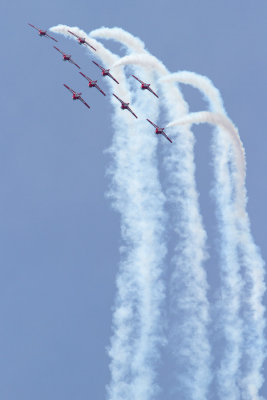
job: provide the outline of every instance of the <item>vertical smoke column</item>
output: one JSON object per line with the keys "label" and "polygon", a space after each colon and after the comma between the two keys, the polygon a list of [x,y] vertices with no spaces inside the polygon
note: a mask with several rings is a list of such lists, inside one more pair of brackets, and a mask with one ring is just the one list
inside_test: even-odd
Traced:
{"label": "vertical smoke column", "polygon": [[[241,358],[243,338],[243,333],[242,324],[240,316],[240,301],[242,285],[236,245],[238,238],[237,232],[235,228],[234,219],[231,204],[232,193],[231,186],[231,182],[228,169],[228,151],[224,151],[224,148],[217,146],[213,148],[214,152],[215,176],[215,186],[213,190],[215,196],[217,209],[216,213],[218,220],[219,230],[221,235],[220,246],[220,255],[221,259],[220,274],[221,278],[220,299],[216,307],[217,309],[215,323],[217,334],[223,338],[220,359],[220,366],[216,374],[216,380],[218,391],[218,398],[235,400],[240,397],[237,384]],[[177,124],[188,124],[206,122],[217,124],[221,124],[216,133],[219,135],[224,135],[225,143],[230,146],[231,140],[225,126],[232,127],[229,121],[218,113],[218,115],[208,112],[199,112],[190,114],[176,122],[168,124],[168,126],[173,126]],[[231,131],[235,134],[234,126]]]}
{"label": "vertical smoke column", "polygon": [[[226,348],[226,356],[218,377],[219,386],[224,382],[228,387],[228,393],[234,385],[232,393],[236,393],[240,388],[242,399],[259,399],[259,391],[263,382],[263,377],[261,371],[265,357],[265,349],[264,330],[265,326],[264,309],[262,302],[265,290],[264,277],[264,263],[251,235],[249,218],[246,211],[245,164],[245,153],[237,131],[230,126],[225,125],[216,129],[213,139],[213,152],[215,171],[215,191],[221,229],[223,239],[222,248],[223,272],[226,272],[225,267],[229,266],[227,275],[223,274],[225,285],[222,307],[225,311],[226,321],[224,328],[227,341],[232,344]],[[191,72],[181,71],[163,79],[169,82],[176,82],[189,84],[201,91],[207,100],[211,111],[221,115],[220,120],[226,115],[220,94],[209,79]],[[197,122],[205,122],[216,123],[209,114]],[[243,286],[240,281],[240,268],[244,282]],[[234,383],[232,374],[228,373],[235,368]],[[227,297],[234,298],[234,303],[227,301]],[[221,387],[222,398],[227,395]],[[232,140],[227,138],[232,131]],[[241,354],[243,363],[240,371]],[[236,327],[235,334],[231,331]],[[221,376],[226,378],[221,382]],[[230,162],[232,170],[228,168]],[[243,318],[241,323],[240,314]]]}
{"label": "vertical smoke column", "polygon": [[[113,160],[110,169],[112,184],[109,194],[115,208],[121,213],[121,229],[124,243],[121,249],[121,255],[122,259],[117,280],[117,288],[118,292],[113,317],[113,334],[109,351],[111,359],[110,367],[111,375],[111,381],[108,387],[108,395],[111,400],[146,400],[152,397],[156,390],[154,364],[157,357],[159,347],[163,340],[160,324],[161,316],[161,310],[164,298],[164,289],[161,278],[163,259],[166,251],[163,236],[165,218],[163,210],[164,200],[158,178],[156,155],[156,142],[152,136],[148,134],[143,121],[137,120],[127,111],[121,111],[118,101],[111,96],[114,107],[113,123],[114,133],[112,145],[109,151]],[[131,91],[123,71],[120,67],[114,73],[120,84],[115,84],[107,78],[112,90],[125,101],[131,101]],[[119,59],[107,50],[104,46],[93,39],[88,37],[89,42],[98,50],[93,54],[99,57],[102,63],[108,68]],[[141,98],[131,106],[138,115],[144,107],[156,118],[158,111],[158,103],[146,102]],[[81,36],[87,37],[86,33],[77,28],[70,28],[63,25],[53,28],[53,31],[68,35],[68,29]]]}
{"label": "vertical smoke column", "polygon": [[[168,172],[168,187],[167,198],[172,209],[171,220],[178,244],[175,249],[173,260],[174,268],[171,281],[171,334],[172,350],[174,354],[177,368],[176,375],[177,382],[176,389],[182,398],[202,400],[206,399],[211,376],[210,367],[210,350],[208,340],[207,326],[209,322],[209,308],[207,298],[207,290],[206,275],[202,265],[206,257],[205,250],[206,235],[203,228],[198,203],[198,197],[195,184],[195,168],[193,156],[194,139],[191,131],[187,127],[173,131],[174,143],[167,147],[165,158],[165,166]],[[130,65],[143,67],[142,73],[155,71],[159,78],[169,73],[162,63],[152,56],[141,47],[134,43],[134,38],[129,39],[129,34],[117,29],[102,28],[93,32],[93,36],[120,41],[135,53],[121,59],[116,65]],[[178,90],[169,84],[160,85],[167,114],[170,119],[187,113],[187,106]],[[168,234],[173,234],[171,229]]]}
{"label": "vertical smoke column", "polygon": [[[171,317],[170,328],[170,339],[177,366],[177,387],[179,396],[186,399],[203,400],[207,398],[211,377],[210,363],[211,365],[210,348],[208,337],[208,327],[210,320],[207,296],[208,287],[204,263],[206,256],[206,236],[199,208],[198,197],[195,179],[194,146],[195,140],[189,127],[180,127],[171,131],[171,135],[174,139],[174,146],[169,150],[165,152],[164,164],[168,174],[168,185],[167,198],[171,205],[172,212],[173,228],[177,235],[177,242],[174,252],[173,260],[174,268],[171,279],[170,294],[170,313]],[[176,92],[172,85],[160,85],[161,91],[164,97],[163,102],[168,119],[172,120],[175,116],[187,115],[188,107],[179,91]]]}

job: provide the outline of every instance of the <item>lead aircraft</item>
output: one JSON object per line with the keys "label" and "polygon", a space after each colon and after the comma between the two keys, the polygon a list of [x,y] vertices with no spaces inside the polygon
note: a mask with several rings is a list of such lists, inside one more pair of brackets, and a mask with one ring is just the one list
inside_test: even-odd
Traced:
{"label": "lead aircraft", "polygon": [[168,137],[164,131],[164,128],[162,128],[158,127],[158,126],[148,119],[146,120],[156,128],[155,131],[156,134],[161,134],[168,140],[172,143],[172,140]]}
{"label": "lead aircraft", "polygon": [[39,36],[44,36],[48,37],[56,42],[58,42],[57,40],[48,34],[46,30],[41,30],[43,29],[38,28],[33,25],[29,23],[27,24],[32,27],[38,31],[39,32]]}
{"label": "lead aircraft", "polygon": [[121,103],[121,109],[125,110],[126,109],[130,112],[137,118],[138,118],[136,114],[133,112],[129,106],[129,103],[127,103],[122,100],[117,96],[113,93],[113,96],[118,99]]}
{"label": "lead aircraft", "polygon": [[72,99],[75,100],[80,100],[84,105],[90,109],[90,107],[84,100],[81,96],[82,93],[81,92],[79,93],[75,92],[75,91],[65,84],[63,84],[72,94]]}

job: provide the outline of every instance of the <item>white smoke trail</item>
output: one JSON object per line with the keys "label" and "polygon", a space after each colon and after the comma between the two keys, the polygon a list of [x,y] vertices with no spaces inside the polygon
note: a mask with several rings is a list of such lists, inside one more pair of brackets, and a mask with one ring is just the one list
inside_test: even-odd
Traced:
{"label": "white smoke trail", "polygon": [[238,240],[238,236],[234,222],[235,218],[233,214],[231,205],[232,197],[231,182],[228,169],[228,147],[231,143],[231,137],[236,135],[236,129],[225,115],[208,112],[196,112],[188,115],[181,119],[167,125],[167,127],[181,123],[182,124],[202,123],[206,122],[212,124],[221,126],[223,128],[217,130],[217,134],[220,138],[220,140],[225,142],[227,146],[213,146],[213,155],[216,168],[215,172],[216,184],[214,189],[217,206],[217,217],[219,221],[219,228],[221,236],[221,243],[220,247],[221,257],[221,298],[218,309],[218,317],[220,330],[223,332],[225,343],[221,365],[217,374],[218,397],[222,399],[239,399],[239,389],[237,386],[237,378],[239,373],[243,338],[242,323],[239,315],[240,311],[240,298],[242,286],[236,244]]}
{"label": "white smoke trail", "polygon": [[[206,276],[202,266],[206,256],[205,251],[206,234],[203,228],[198,203],[198,197],[194,181],[195,169],[193,157],[193,151],[194,141],[193,136],[189,129],[185,128],[180,130],[180,134],[173,129],[172,135],[176,134],[173,145],[168,147],[165,157],[165,162],[168,170],[170,186],[167,193],[170,203],[174,210],[173,227],[179,238],[179,243],[176,247],[174,260],[175,268],[172,276],[171,293],[172,311],[175,317],[172,321],[173,343],[177,363],[180,369],[178,378],[181,392],[188,399],[206,399],[209,384],[211,379],[210,364],[210,352],[208,340],[207,327],[209,320],[208,304],[206,295],[207,289]],[[164,65],[158,60],[133,43],[133,38],[129,39],[129,34],[117,29],[102,28],[92,32],[94,37],[117,40],[134,52],[140,52],[123,58],[113,66],[125,65],[142,66],[145,71],[155,71],[159,77],[169,74]],[[187,113],[187,106],[178,90],[167,84],[161,88],[169,118],[179,115]],[[179,313],[179,321],[176,319]]]}
{"label": "white smoke trail", "polygon": [[[144,314],[140,324],[139,346],[136,349],[136,351],[132,358],[132,362],[136,367],[139,372],[139,377],[134,381],[133,385],[137,390],[134,391],[137,398],[140,398],[138,380],[143,379],[147,373],[141,365],[141,361],[144,360],[155,346],[153,342],[153,333],[160,329],[155,327],[160,325],[158,320],[157,322],[155,318],[155,324],[148,329],[148,322],[147,315]],[[150,114],[152,119],[158,119],[158,100],[150,97],[150,94],[146,93],[141,93],[141,96],[139,91],[139,96],[137,96],[139,115],[145,110]],[[151,139],[146,141],[145,146],[149,146],[152,139],[155,144],[157,139],[152,136],[148,125],[145,120],[145,125],[142,125],[142,134],[146,134],[146,139],[148,135]],[[124,32],[125,35],[128,41],[132,41],[132,45],[135,45],[140,51],[143,46],[142,42],[131,37],[131,35]],[[147,73],[142,77],[153,84],[154,77],[152,73]],[[156,302],[153,305],[153,313],[158,316],[158,308]],[[156,293],[159,289],[159,285],[152,285],[152,288]],[[117,27],[116,33],[120,34],[124,31]],[[152,314],[152,310],[150,310],[151,316]],[[92,36],[92,31],[89,36]],[[148,94],[147,99],[145,96]],[[155,206],[157,208],[156,203]]]}
{"label": "white smoke trail", "polygon": [[217,113],[213,112],[203,111],[199,112],[191,113],[182,118],[167,124],[166,128],[169,128],[180,125],[207,123],[220,126],[224,128],[227,135],[231,135],[231,139],[230,143],[234,143],[234,148],[238,172],[240,175],[240,187],[244,186],[244,182],[246,173],[245,152],[241,141],[237,129],[229,118],[224,114]]}
{"label": "white smoke trail", "polygon": [[118,27],[108,28],[104,27],[96,29],[90,32],[90,37],[93,37],[105,39],[110,39],[115,40],[121,43],[126,49],[127,50],[131,52],[142,53],[146,53],[145,46],[145,45],[140,39],[136,37],[124,30]]}
{"label": "white smoke trail", "polygon": [[[157,141],[145,128],[144,121],[135,121],[132,115],[122,111],[119,107],[117,101],[113,101],[114,107],[114,126],[115,132],[111,149],[109,150],[113,157],[112,172],[113,186],[110,194],[117,210],[121,213],[122,235],[125,243],[122,249],[122,253],[124,260],[121,264],[117,282],[118,294],[113,319],[113,333],[109,352],[111,359],[110,367],[111,373],[111,382],[108,388],[108,392],[110,400],[131,399],[146,400],[152,396],[157,388],[155,382],[155,372],[153,364],[158,355],[158,349],[163,340],[160,324],[161,310],[164,297],[164,288],[161,280],[162,262],[166,251],[163,238],[164,218],[163,206],[165,201],[159,184],[156,159],[156,151]],[[51,29],[55,32],[67,34],[68,29],[79,35],[87,38],[98,51],[93,54],[98,57],[109,68],[118,58],[107,50],[103,45],[90,38],[81,30],[60,25]],[[117,69],[116,76],[121,84],[117,85],[108,80],[112,87],[123,100],[131,101],[129,87],[122,69]],[[138,115],[145,106],[155,119],[158,112],[157,103],[148,101],[137,102],[132,106]]]}
{"label": "white smoke trail", "polygon": [[[235,140],[238,133],[237,129],[229,118],[222,114],[206,111],[196,112],[188,114],[182,118],[167,124],[166,128],[170,128],[174,126],[190,124],[195,123],[193,124],[207,123],[224,127],[232,136],[231,139],[239,145],[239,141]],[[243,161],[243,151],[238,157],[241,159],[240,166],[244,172],[244,166],[242,165]]]}
{"label": "white smoke trail", "polygon": [[174,83],[180,83],[187,84],[201,91],[207,101],[208,101],[210,110],[211,111],[219,113],[225,113],[223,102],[223,100],[219,91],[213,84],[210,79],[205,76],[200,75],[193,72],[187,71],[180,71],[178,72],[169,74],[169,75],[161,79],[161,83],[171,82]]}
{"label": "white smoke trail", "polygon": [[[246,372],[242,374],[242,379],[240,383],[242,391],[242,399],[258,399],[258,392],[262,384],[262,376],[260,372],[264,358],[264,342],[263,333],[264,327],[262,299],[265,288],[263,281],[263,262],[255,245],[251,236],[248,216],[245,211],[246,205],[246,193],[244,185],[245,173],[245,164],[243,159],[243,168],[236,168],[242,159],[240,155],[243,151],[241,145],[237,143],[230,142],[226,137],[230,132],[235,141],[239,140],[238,134],[234,136],[233,126],[220,122],[221,128],[215,138],[216,142],[216,154],[214,149],[215,164],[218,166],[216,173],[219,180],[223,183],[227,189],[223,193],[227,200],[221,203],[219,209],[224,211],[220,217],[225,218],[224,223],[224,232],[228,238],[227,246],[223,242],[226,261],[229,256],[231,260],[235,264],[236,250],[232,244],[232,247],[227,247],[231,242],[236,243],[235,229],[238,225],[240,257],[244,266],[245,288],[249,295],[244,297],[244,303],[246,307],[244,315],[244,320],[246,324],[245,331],[245,345],[244,350],[247,359],[246,364]],[[115,62],[115,65],[137,64],[152,72],[154,68],[160,77],[168,78],[169,73],[163,65],[156,58],[145,53],[144,47],[142,42],[136,40],[129,34],[118,28],[114,32],[102,32],[102,38],[114,38],[113,35],[126,46],[132,47],[135,52],[144,53],[140,56],[135,53],[133,62],[133,56],[125,57],[118,62],[110,57],[106,58],[106,65],[110,65]],[[230,348],[228,355],[235,353],[235,356],[229,361],[226,356],[222,370],[221,377],[225,386],[222,390],[222,393],[229,394],[235,398],[239,397],[236,385],[232,385],[230,377],[232,371],[238,369],[238,361],[236,365],[231,364],[232,369],[227,370],[231,360],[239,360],[239,350],[235,344],[240,342],[241,325],[238,331],[229,329],[234,321],[234,326],[238,327],[239,322],[236,318],[233,322],[231,314],[225,322],[229,328],[228,333],[229,336],[234,335],[234,348]],[[173,109],[173,115],[169,119],[182,118],[187,111],[186,107],[180,94],[170,85],[166,83],[162,85],[163,95],[167,104],[172,106],[177,100],[180,106],[176,109]],[[221,114],[224,112],[221,100],[217,90],[209,84],[208,78],[204,83],[199,81],[195,82],[196,87],[200,88],[209,99],[211,106],[211,110]],[[125,384],[128,376],[126,372],[127,368],[121,368],[121,359],[117,365],[113,364],[113,369],[115,378],[113,382],[122,395],[123,390],[126,398],[129,393],[129,385]],[[206,374],[208,368],[204,368],[202,378],[199,373],[194,376],[194,372],[198,369],[194,365],[191,370],[191,377],[195,378],[194,382],[200,382],[200,392],[194,391],[195,398],[203,398],[203,388],[208,388],[208,382]],[[235,288],[239,290],[241,286],[237,272],[235,281],[229,279],[228,270],[225,277],[226,286],[223,294],[225,298],[224,303],[229,299],[229,293],[233,292]],[[198,302],[204,292],[204,306],[201,310],[207,310],[205,292],[205,285],[200,288],[200,294],[195,295],[193,287],[191,294],[196,302],[196,307],[193,311],[199,311]],[[127,340],[123,341],[122,339],[131,337],[131,332],[121,329],[122,336],[116,343],[124,344],[119,349],[127,349]],[[229,150],[230,146],[234,148],[235,157],[231,159],[233,171],[229,172]],[[209,319],[205,311],[199,318],[201,330],[203,327],[203,320],[205,327],[208,320]],[[237,315],[240,304],[236,296],[233,300],[233,315]],[[195,172],[184,168],[184,173],[179,176],[180,179],[188,184],[186,177],[187,172]],[[174,200],[176,196],[181,195],[176,187],[176,192],[174,191],[168,193],[170,199]],[[209,349],[204,342],[204,357],[209,361],[207,357]],[[198,260],[203,260],[204,256],[203,245],[198,256]],[[192,393],[194,390],[194,385],[189,381],[185,383],[185,387],[192,386]],[[184,82],[192,84],[193,76],[186,82],[187,77],[183,76]],[[202,354],[197,354],[196,358],[199,366],[199,358],[203,359],[203,351]],[[97,31],[101,38],[101,29],[95,31],[93,35],[98,36]],[[205,283],[205,276],[200,274],[200,281]],[[126,316],[131,316],[132,308],[128,308],[127,312],[130,311]],[[135,293],[136,288],[135,284],[129,287],[134,287],[131,293]],[[182,310],[186,302],[178,304]],[[138,384],[138,388],[147,386],[142,383]],[[143,329],[142,338],[148,337],[148,332],[146,336]],[[234,191],[230,189],[231,183],[234,183]],[[124,281],[129,283],[132,280],[127,277]],[[85,35],[83,31],[74,31],[79,34]],[[185,133],[189,130],[185,128],[180,132]],[[142,381],[140,374],[138,379],[134,382]],[[186,167],[192,166],[191,159]],[[126,321],[123,328],[129,328]],[[122,369],[124,371],[125,381],[122,377]],[[119,394],[111,390],[115,397]],[[124,351],[124,355],[133,355]],[[176,276],[176,283],[181,277]],[[91,44],[102,46],[97,42]],[[180,149],[184,150],[183,144],[181,144]],[[234,208],[231,201],[234,197]],[[235,220],[231,218],[234,212]],[[145,375],[146,382],[150,382]],[[125,95],[126,97],[128,92],[126,88]],[[193,305],[192,298],[188,297]],[[237,150],[239,145],[239,158]],[[144,365],[142,360],[139,365]],[[193,148],[193,140],[190,144]],[[196,244],[201,243],[199,239]],[[173,170],[169,171],[174,175]],[[205,236],[202,242],[205,243]],[[113,349],[117,350],[114,344]],[[232,386],[232,393],[229,392]],[[190,278],[187,282],[191,283]],[[152,377],[151,383],[153,381],[153,372]],[[133,305],[133,296],[131,301]],[[182,276],[185,275],[183,270]],[[123,317],[125,322],[125,314]],[[145,344],[143,348],[147,348]]]}
{"label": "white smoke trail", "polygon": [[[240,277],[238,272],[235,279],[238,283],[237,288],[233,286],[232,294],[237,301],[237,295],[242,300],[243,332],[243,338],[240,331],[239,335],[228,335],[231,341],[238,339],[236,343],[240,349],[233,352],[233,356],[236,357],[236,371],[239,372],[238,359],[240,359],[240,350],[243,350],[243,368],[237,383],[240,387],[242,400],[259,400],[259,391],[263,383],[262,368],[265,357],[265,348],[264,331],[265,327],[264,312],[262,301],[265,290],[264,277],[264,263],[251,235],[249,218],[246,211],[245,164],[245,153],[237,132],[227,118],[219,92],[208,78],[191,72],[183,71],[164,77],[161,82],[175,82],[189,84],[201,91],[209,103],[209,108],[216,113],[224,114],[225,122],[209,114],[192,114],[190,123],[197,123],[201,122],[216,123],[227,129],[218,129],[214,136],[213,153],[215,168],[215,175],[217,183],[215,188],[216,198],[223,229],[224,245],[223,251],[224,255],[224,266],[227,261],[236,266],[237,255],[239,255],[239,263],[244,279],[243,295],[237,291],[242,289],[239,281]],[[229,171],[229,159],[233,164],[233,157],[229,149],[231,144],[235,146],[234,158],[239,158],[238,171]],[[241,328],[238,312],[238,307],[235,307],[236,313],[235,324]],[[233,139],[230,143],[225,136],[231,134]],[[229,303],[229,309],[232,314],[234,309]],[[242,154],[243,156],[242,169],[240,163]],[[234,272],[231,266],[230,276]],[[226,363],[221,368],[222,374]],[[221,374],[219,374],[219,383],[221,380]],[[234,322],[229,321],[232,327]],[[235,197],[231,196],[235,191]]]}

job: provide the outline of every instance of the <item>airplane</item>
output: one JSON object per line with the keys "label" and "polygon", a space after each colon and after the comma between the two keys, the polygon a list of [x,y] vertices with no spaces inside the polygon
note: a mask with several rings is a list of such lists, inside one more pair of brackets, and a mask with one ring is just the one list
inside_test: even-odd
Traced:
{"label": "airplane", "polygon": [[72,32],[68,30],[69,33],[73,35],[77,38],[80,45],[83,44],[84,44],[90,47],[96,51],[96,49],[83,38]]}
{"label": "airplane", "polygon": [[94,87],[98,89],[105,97],[106,95],[100,88],[97,84],[97,80],[93,80],[81,72],[79,72],[83,77],[87,79],[89,83],[88,84],[89,87]]}
{"label": "airplane", "polygon": [[45,30],[40,29],[29,23],[28,24],[28,25],[39,31],[39,36],[44,36],[48,37],[57,42],[59,41],[57,40],[48,34],[47,35],[47,31]]}
{"label": "airplane", "polygon": [[53,46],[57,51],[61,53],[63,57],[63,61],[68,61],[76,66],[80,69],[79,65],[74,62],[71,58],[71,55],[66,54],[59,49],[55,46]]}
{"label": "airplane", "polygon": [[156,96],[158,98],[160,97],[150,88],[150,84],[146,83],[142,81],[138,78],[136,76],[132,75],[135,79],[141,83],[141,88],[142,90],[146,89]]}
{"label": "airplane", "polygon": [[117,96],[113,93],[113,96],[117,98],[121,103],[121,109],[125,110],[126,109],[132,113],[136,118],[138,118],[136,114],[130,109],[129,105],[130,104],[123,101]]}
{"label": "airplane", "polygon": [[120,83],[111,75],[109,71],[111,70],[109,69],[105,69],[97,63],[94,61],[92,61],[96,66],[102,70],[102,75],[104,76],[108,76],[112,79],[118,84]]}
{"label": "airplane", "polygon": [[79,100],[86,106],[90,109],[90,107],[84,100],[81,96],[82,93],[78,93],[76,92],[65,84],[64,85],[71,93],[72,91],[72,96],[73,100]]}
{"label": "airplane", "polygon": [[172,144],[172,140],[168,137],[164,131],[164,128],[159,128],[158,126],[148,119],[146,120],[156,128],[155,133],[157,134],[161,134],[166,137],[166,139],[170,141]]}

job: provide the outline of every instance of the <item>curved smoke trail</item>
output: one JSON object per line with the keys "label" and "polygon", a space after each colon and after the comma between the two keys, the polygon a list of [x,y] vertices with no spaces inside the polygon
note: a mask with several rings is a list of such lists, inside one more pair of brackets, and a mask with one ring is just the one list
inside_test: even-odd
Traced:
{"label": "curved smoke trail", "polygon": [[[236,156],[239,160],[239,164],[238,166],[243,180],[242,185],[245,185],[246,165],[245,150],[239,136],[237,129],[232,122],[227,116],[219,90],[214,86],[210,79],[204,76],[199,75],[195,73],[187,71],[180,71],[182,72],[173,73],[168,76],[161,79],[161,81],[163,84],[167,82],[188,84],[201,91],[207,101],[208,101],[210,110],[212,113],[216,114],[217,121],[213,123],[214,122],[205,121],[208,123],[224,126],[229,133],[232,134],[232,140],[235,145],[236,149]],[[217,114],[222,115],[222,119],[221,121]],[[209,117],[210,121],[212,118],[212,114]]]}
{"label": "curved smoke trail", "polygon": [[146,53],[145,46],[144,42],[140,40],[140,38],[134,36],[121,28],[117,27],[109,28],[105,27],[101,27],[90,32],[90,37],[102,39],[109,39],[117,41],[121,43],[129,53],[133,52],[140,53]]}
{"label": "curved smoke trail", "polygon": [[219,91],[213,84],[211,80],[205,76],[200,75],[193,72],[187,71],[180,71],[178,72],[169,74],[169,75],[161,79],[161,83],[167,82],[187,84],[201,91],[205,98],[209,103],[210,110],[214,112],[225,113],[223,102],[223,100]]}
{"label": "curved smoke trail", "polygon": [[[262,368],[265,357],[265,348],[264,331],[265,327],[264,312],[262,301],[265,290],[264,277],[264,263],[251,235],[249,218],[246,209],[245,166],[245,154],[242,143],[233,127],[222,124],[218,120],[218,123],[226,128],[227,132],[218,128],[213,140],[213,153],[215,169],[215,176],[217,183],[215,188],[216,198],[223,229],[222,235],[224,239],[223,257],[224,263],[230,260],[230,269],[232,264],[236,266],[237,259],[244,279],[243,292],[241,287],[239,271],[236,277],[237,287],[232,286],[232,294],[236,300],[238,295],[242,308],[229,306],[228,314],[236,312],[235,324],[241,328],[241,323],[237,312],[242,310],[243,324],[242,338],[241,339],[241,329],[239,335],[229,335],[227,339],[238,344],[239,350],[232,353],[236,359],[236,375],[239,371],[240,352],[242,349],[243,366],[239,379],[234,382],[239,386],[242,399],[259,399],[259,391],[263,383]],[[191,72],[183,71],[169,75],[161,80],[189,84],[201,91],[209,103],[209,107],[212,112],[219,113],[227,118],[219,91],[208,78]],[[243,153],[243,168],[234,172],[230,171],[228,164],[233,161],[233,155],[229,149],[234,142],[236,150],[235,155],[239,152],[240,157]],[[226,134],[231,133],[234,140],[229,143],[226,138]],[[219,376],[219,383],[223,374],[224,365]],[[233,323],[229,319],[229,324],[233,327]],[[212,118],[206,122],[213,123]],[[223,397],[226,393],[222,389]],[[236,196],[232,196],[234,190]],[[230,378],[226,375],[228,382]]]}
{"label": "curved smoke trail", "polygon": [[[202,225],[202,220],[199,209],[195,180],[195,168],[193,156],[194,138],[189,128],[180,128],[179,132],[173,129],[172,136],[176,135],[173,145],[167,148],[164,161],[168,174],[168,182],[167,198],[173,209],[173,215],[171,215],[172,226],[177,235],[178,244],[175,249],[175,254],[173,258],[174,269],[171,281],[171,337],[173,350],[178,371],[176,377],[179,384],[179,390],[189,399],[206,399],[208,389],[211,378],[210,365],[210,352],[207,329],[209,318],[206,275],[203,267],[203,263],[206,257],[205,248],[206,234]],[[143,67],[142,74],[146,71],[155,72],[159,78],[170,73],[161,62],[147,52],[138,44],[133,44],[133,38],[129,40],[129,34],[117,29],[101,28],[90,33],[94,37],[117,40],[134,53],[124,57],[112,66],[132,65],[135,69],[139,66]],[[187,113],[187,106],[180,93],[173,85],[166,84],[160,87],[169,118]]]}
{"label": "curved smoke trail", "polygon": [[[175,121],[171,122],[166,125],[166,128],[170,128],[179,125],[194,124],[207,123],[224,127],[231,135],[231,139],[239,145],[239,141],[237,143],[236,136],[238,133],[237,129],[229,118],[223,114],[207,111],[197,112],[191,113]],[[242,170],[244,170],[244,166],[241,163],[243,163],[243,152],[240,152],[238,147],[237,154],[239,151],[238,157],[240,160]]]}
{"label": "curved smoke trail", "polygon": [[[124,245],[122,249],[123,262],[121,263],[117,283],[118,292],[113,319],[113,334],[109,351],[110,357],[111,382],[108,389],[110,399],[135,399],[142,400],[150,398],[156,390],[155,373],[153,363],[158,356],[158,349],[164,340],[160,326],[161,310],[165,294],[161,278],[163,258],[166,252],[163,236],[165,218],[163,208],[165,200],[160,187],[157,170],[156,151],[157,141],[148,133],[142,120],[133,121],[133,116],[122,111],[114,99],[114,119],[113,123],[115,132],[112,145],[109,151],[113,157],[111,172],[113,183],[110,193],[115,207],[121,214],[121,228]],[[59,25],[51,29],[56,32],[71,36],[66,31],[70,30],[83,37],[87,37],[97,50],[96,54],[107,67],[115,63],[118,57],[109,52],[102,44],[90,38],[81,29]],[[122,69],[118,69],[115,74],[121,84],[117,85],[110,81],[111,87],[124,101],[130,101],[131,92]],[[133,106],[137,114],[141,112],[144,105],[154,117],[157,118],[158,108],[156,102],[147,101],[141,103],[137,100]]]}
{"label": "curved smoke trail", "polygon": [[240,178],[241,180],[240,185],[244,186],[244,182],[246,173],[245,154],[243,146],[238,133],[237,129],[229,118],[224,114],[213,112],[205,111],[197,112],[191,113],[179,119],[174,121],[167,124],[166,128],[170,128],[176,126],[182,125],[193,124],[208,123],[213,125],[217,125],[224,128],[228,137],[230,133],[230,143],[234,143],[235,161],[237,164],[238,171],[240,174]]}
{"label": "curved smoke trail", "polygon": [[[163,64],[145,50],[143,42],[119,28],[103,28],[93,31],[89,39],[97,49],[97,54],[105,65],[115,67],[120,81],[118,95],[129,101],[131,92],[120,65],[143,66],[142,73],[148,81],[153,82],[154,70],[160,79],[159,83],[170,120],[179,119],[180,123],[186,117],[188,110],[179,90],[172,85],[175,80],[192,85],[201,90],[210,103],[212,113],[196,113],[190,124],[202,118],[207,122],[219,124],[213,145],[213,153],[217,183],[215,188],[222,234],[222,256],[226,267],[221,267],[225,285],[222,294],[223,324],[226,338],[232,338],[219,372],[221,398],[237,399],[241,390],[242,399],[259,399],[258,393],[263,381],[261,370],[264,359],[264,311],[262,299],[265,288],[263,262],[251,236],[248,216],[246,212],[245,163],[243,148],[236,129],[226,115],[219,92],[208,79],[185,71],[175,78],[169,73]],[[161,264],[166,251],[162,239],[164,217],[163,208],[164,200],[158,180],[155,151],[156,142],[141,120],[136,128],[130,116],[121,115],[121,111],[116,108],[114,120],[115,134],[110,151],[115,161],[112,170],[113,184],[112,196],[115,206],[122,214],[122,232],[125,244],[118,282],[118,295],[113,320],[113,334],[110,351],[111,361],[111,381],[109,393],[111,399],[146,399],[153,395],[156,388],[153,362],[158,354],[159,344],[162,340],[162,333],[158,328],[164,295],[164,290],[161,279]],[[206,235],[202,225],[194,179],[195,168],[193,157],[194,138],[186,125],[178,131],[173,130],[176,140],[165,160],[170,186],[167,192],[167,197],[175,212],[174,229],[179,236],[182,247],[176,249],[174,260],[176,267],[172,279],[172,310],[179,311],[180,333],[177,326],[171,326],[177,348],[177,364],[187,368],[186,373],[180,375],[180,384],[189,399],[205,399],[211,378],[210,367],[210,351],[207,339],[207,325],[209,321],[206,277],[202,265],[205,258],[205,247]],[[120,59],[91,37],[119,40],[132,54]],[[158,108],[149,101],[139,100],[134,105],[141,116],[144,108],[151,118],[157,118]],[[238,316],[240,309],[240,295],[243,284],[240,279],[240,263],[245,281],[242,303],[244,328],[242,334],[242,322]],[[52,30],[67,34],[68,28],[82,36],[87,36],[82,30],[61,25]],[[244,365],[240,380],[237,385],[236,376],[240,361],[242,339],[243,343]],[[230,275],[229,265],[234,269]],[[236,295],[231,298],[236,289]]]}
{"label": "curved smoke trail", "polygon": [[214,163],[216,167],[215,172],[215,186],[214,190],[217,207],[217,215],[219,228],[221,236],[220,254],[221,258],[220,275],[221,273],[221,300],[217,306],[218,312],[217,323],[224,336],[225,343],[222,356],[221,365],[217,373],[217,384],[219,395],[218,397],[222,399],[228,398],[233,400],[239,398],[239,390],[237,383],[241,359],[243,339],[243,331],[242,322],[240,316],[240,305],[242,285],[242,280],[240,274],[240,268],[236,246],[238,239],[238,234],[234,222],[234,217],[232,207],[232,197],[231,182],[228,164],[228,152],[227,150],[231,143],[232,136],[236,136],[236,129],[224,114],[217,114],[210,112],[196,112],[188,115],[181,119],[166,125],[171,126],[178,124],[207,123],[221,126],[223,128],[217,130],[217,135],[226,146],[213,146],[213,151]]}

